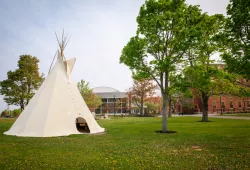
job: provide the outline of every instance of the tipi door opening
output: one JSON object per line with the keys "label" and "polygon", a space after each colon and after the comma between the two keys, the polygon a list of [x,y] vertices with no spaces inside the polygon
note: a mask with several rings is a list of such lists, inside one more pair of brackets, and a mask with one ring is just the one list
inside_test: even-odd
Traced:
{"label": "tipi door opening", "polygon": [[84,133],[90,133],[90,131],[87,123],[84,118],[80,117],[76,118],[76,127],[79,132]]}

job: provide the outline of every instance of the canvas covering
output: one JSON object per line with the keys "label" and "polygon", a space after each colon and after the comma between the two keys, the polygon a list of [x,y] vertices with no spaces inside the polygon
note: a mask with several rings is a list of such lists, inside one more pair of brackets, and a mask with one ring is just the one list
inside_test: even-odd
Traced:
{"label": "canvas covering", "polygon": [[96,133],[104,132],[104,128],[100,127],[94,118],[86,104],[83,99],[76,85],[70,79],[69,75],[72,69],[75,60],[68,60],[70,64],[67,67],[68,69],[65,68],[64,62],[61,56],[58,56],[55,64],[53,68],[38,90],[22,113],[20,115],[11,128],[3,134],[10,135],[35,137],[39,137],[66,136],[72,134],[80,134],[76,127],[76,118],[83,118],[87,123],[91,134]]}

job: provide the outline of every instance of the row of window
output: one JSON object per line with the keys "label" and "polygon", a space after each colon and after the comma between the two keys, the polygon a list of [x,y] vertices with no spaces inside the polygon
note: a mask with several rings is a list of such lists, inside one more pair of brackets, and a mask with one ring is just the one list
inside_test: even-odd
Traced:
{"label": "row of window", "polygon": [[102,113],[126,113],[127,111],[127,109],[114,109],[116,110],[112,109],[95,109],[95,113],[97,114]]}
{"label": "row of window", "polygon": [[127,107],[127,103],[104,103],[97,108],[105,108],[109,107],[110,108],[114,108],[115,107],[116,108]]}
{"label": "row of window", "polygon": [[[230,108],[235,108],[233,107],[237,105],[234,104],[237,104],[232,101],[230,101]],[[238,108],[242,108],[244,106],[241,101],[239,101],[238,104]],[[245,104],[246,107],[250,107],[250,101],[246,101],[246,106]],[[216,102],[213,102],[213,108],[215,109],[217,107]],[[225,102],[221,102],[221,107],[224,108],[225,108]]]}
{"label": "row of window", "polygon": [[125,102],[124,99],[118,98],[102,98],[102,102],[105,103],[114,103],[114,101],[118,102],[116,101]]}

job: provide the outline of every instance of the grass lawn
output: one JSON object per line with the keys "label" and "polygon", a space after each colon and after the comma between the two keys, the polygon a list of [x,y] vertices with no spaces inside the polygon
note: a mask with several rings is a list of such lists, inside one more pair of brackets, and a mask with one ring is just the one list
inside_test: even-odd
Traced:
{"label": "grass lawn", "polygon": [[246,117],[250,117],[250,113],[233,113],[231,114],[224,114],[221,116],[233,116]]}
{"label": "grass lawn", "polygon": [[3,132],[8,130],[14,121],[10,119],[0,119],[0,169],[99,169],[188,169],[250,169],[250,120],[212,119],[212,122],[198,122],[201,118],[193,117],[176,117],[169,119],[169,125],[170,129],[178,132],[171,134],[161,134],[153,132],[161,129],[161,118],[132,118],[125,118],[105,120],[98,121],[100,125],[106,128],[106,134],[100,135],[73,135],[66,137],[40,138],[28,138],[3,135]]}

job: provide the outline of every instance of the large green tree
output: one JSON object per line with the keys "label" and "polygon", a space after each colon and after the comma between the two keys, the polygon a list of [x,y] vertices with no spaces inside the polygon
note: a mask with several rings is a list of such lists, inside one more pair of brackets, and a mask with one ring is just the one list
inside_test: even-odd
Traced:
{"label": "large green tree", "polygon": [[250,1],[248,0],[230,0],[230,3],[227,8],[227,14],[228,16],[226,24],[226,29],[225,29],[223,42],[226,46],[225,50],[224,48],[224,53],[223,58],[227,64],[227,69],[232,72],[234,72],[243,76],[246,80],[250,80]]}
{"label": "large green tree", "polygon": [[185,84],[189,86],[188,87],[192,89],[194,97],[199,97],[201,100],[203,116],[201,121],[208,121],[208,103],[209,97],[213,96],[214,95],[233,95],[239,93],[239,87],[234,76],[228,73],[223,70],[217,65],[206,65],[202,63],[199,63],[194,66],[190,66],[185,68],[183,72],[184,72],[185,79],[184,77]]}
{"label": "large green tree", "polygon": [[184,74],[190,83],[190,87],[197,93],[196,95],[201,98],[203,116],[202,117],[202,121],[208,121],[208,101],[209,97],[213,94],[211,88],[215,85],[216,79],[218,80],[223,78],[219,72],[218,67],[214,67],[214,62],[212,58],[214,55],[220,51],[219,41],[218,41],[220,34],[224,27],[224,19],[223,15],[218,15],[218,14],[210,16],[206,13],[201,15],[199,24],[197,26],[197,37],[197,43],[193,43],[188,50],[187,59],[187,63],[190,65],[184,70]]}
{"label": "large green tree", "polygon": [[38,65],[39,61],[36,57],[29,55],[21,55],[19,60],[18,63],[18,67],[19,68],[14,71],[9,71],[7,74],[7,79],[0,82],[0,95],[4,95],[4,99],[7,104],[12,105],[19,105],[21,109],[22,110],[23,110],[35,93],[35,92],[40,86],[43,80],[43,75],[40,75]]}
{"label": "large green tree", "polygon": [[98,96],[94,94],[92,90],[89,86],[89,83],[84,81],[85,80],[81,80],[81,81],[77,83],[77,86],[84,100],[89,108],[96,108],[102,104],[102,102],[101,97]]}
{"label": "large green tree", "polygon": [[[154,79],[161,91],[163,104],[162,125],[162,131],[167,133],[167,104],[169,96],[169,77],[171,72],[175,72],[179,63],[182,62],[183,57],[191,43],[191,37],[193,30],[192,28],[196,26],[195,20],[200,14],[200,9],[196,6],[187,6],[184,0],[146,0],[145,4],[140,9],[139,15],[137,18],[138,27],[136,36],[131,38],[127,45],[123,49],[122,54],[119,61],[130,67],[131,70],[135,79],[150,78]],[[193,25],[189,23],[193,21]]]}

